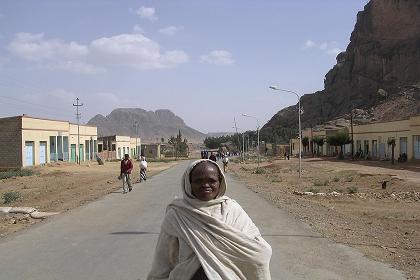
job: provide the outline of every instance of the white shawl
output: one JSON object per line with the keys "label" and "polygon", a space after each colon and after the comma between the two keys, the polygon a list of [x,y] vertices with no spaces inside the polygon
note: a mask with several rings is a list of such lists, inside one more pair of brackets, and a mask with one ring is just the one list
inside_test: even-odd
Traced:
{"label": "white shawl", "polygon": [[[246,213],[237,202],[224,195],[226,191],[226,180],[219,166],[212,161],[203,159],[193,162],[184,173],[182,183],[183,199],[176,199],[168,205],[166,216],[162,226],[162,231],[170,234],[187,243],[194,253],[193,257],[187,261],[177,263],[167,278],[152,278],[153,269],[148,279],[178,279],[187,280],[184,275],[192,275],[196,272],[186,271],[192,269],[197,270],[201,264],[209,280],[247,279],[252,280],[270,280],[269,263],[271,255],[271,247],[261,236],[258,229]],[[222,175],[222,179],[217,197],[209,202],[197,200],[192,194],[190,180],[190,172],[197,164],[206,161],[216,165]],[[157,248],[157,252],[161,254],[166,251]],[[168,254],[173,249],[167,248]],[[160,256],[155,256],[155,261]]]}

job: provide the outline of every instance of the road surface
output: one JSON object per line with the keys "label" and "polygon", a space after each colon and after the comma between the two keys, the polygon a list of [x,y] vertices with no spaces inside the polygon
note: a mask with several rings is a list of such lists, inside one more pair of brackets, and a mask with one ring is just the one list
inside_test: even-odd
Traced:
{"label": "road surface", "polygon": [[[0,278],[6,280],[25,279],[38,280],[97,279],[106,280],[145,279],[151,265],[153,253],[166,205],[176,196],[180,197],[180,178],[187,165],[187,161],[182,163],[151,178],[147,182],[135,185],[135,189],[131,193],[124,195],[120,192],[116,192],[89,204],[52,218],[29,229],[7,238],[0,240]],[[272,279],[364,279],[368,280],[405,279],[402,273],[382,263],[369,260],[356,250],[333,242],[320,236],[303,223],[295,220],[285,212],[273,206],[248,189],[236,179],[228,175],[228,190],[227,195],[237,200],[248,213],[260,229],[265,239],[273,246],[273,256],[270,263]]]}

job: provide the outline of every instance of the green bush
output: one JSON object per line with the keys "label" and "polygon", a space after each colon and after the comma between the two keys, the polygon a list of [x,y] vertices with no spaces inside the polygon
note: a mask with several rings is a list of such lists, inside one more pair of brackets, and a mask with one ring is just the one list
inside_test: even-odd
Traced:
{"label": "green bush", "polygon": [[314,193],[319,193],[319,189],[314,188],[310,188],[310,189],[306,191]]}
{"label": "green bush", "polygon": [[2,195],[3,201],[4,199],[4,204],[7,204],[13,202],[17,200],[22,196],[20,192],[16,191],[10,191],[12,192],[7,192]]}
{"label": "green bush", "polygon": [[322,186],[323,186],[323,183],[321,181],[317,180],[314,182],[314,186],[319,186],[317,187]]}
{"label": "green bush", "polygon": [[333,181],[335,182],[339,182],[340,180],[340,178],[338,177],[334,177]]}
{"label": "green bush", "polygon": [[347,188],[349,194],[353,194],[358,192],[358,188],[354,186],[350,187]]}
{"label": "green bush", "polygon": [[322,186],[327,186],[329,184],[329,180],[326,180],[322,182],[323,181],[317,180],[314,182],[314,186],[319,186],[317,187]]}
{"label": "green bush", "polygon": [[266,172],[266,170],[262,168],[258,167],[255,171],[255,174],[265,174]]}
{"label": "green bush", "polygon": [[34,175],[34,171],[30,169],[12,169],[14,170],[0,171],[0,179],[5,179],[13,177],[17,177],[28,176]]}
{"label": "green bush", "polygon": [[353,177],[350,176],[346,178],[346,182],[352,182],[353,181]]}

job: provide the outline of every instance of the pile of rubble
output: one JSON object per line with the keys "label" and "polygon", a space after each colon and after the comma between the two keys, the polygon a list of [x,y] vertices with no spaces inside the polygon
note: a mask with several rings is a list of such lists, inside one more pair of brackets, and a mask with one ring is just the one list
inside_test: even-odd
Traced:
{"label": "pile of rubble", "polygon": [[21,214],[26,214],[35,219],[42,219],[53,215],[60,214],[57,212],[43,212],[39,211],[35,208],[31,207],[0,207],[0,212],[2,213]]}
{"label": "pile of rubble", "polygon": [[357,197],[363,199],[392,199],[398,201],[405,201],[420,202],[420,192],[410,192],[388,193],[359,193],[345,194],[334,191],[329,193],[321,193],[323,192],[318,193],[309,191],[304,192],[298,191],[293,191],[293,194],[303,196],[307,196],[330,197],[337,197],[342,196],[353,197]]}

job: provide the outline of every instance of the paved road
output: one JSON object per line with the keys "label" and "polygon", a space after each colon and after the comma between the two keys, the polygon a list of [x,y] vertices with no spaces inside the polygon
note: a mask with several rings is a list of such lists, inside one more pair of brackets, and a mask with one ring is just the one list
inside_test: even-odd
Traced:
{"label": "paved road", "polygon": [[[114,193],[87,205],[53,218],[26,231],[0,241],[0,279],[12,280],[17,279],[45,280],[54,279],[64,280],[69,279],[106,279],[113,280],[136,279],[145,279],[151,264],[153,252],[166,204],[175,196],[180,196],[179,185],[180,177],[187,164],[185,162],[153,177],[145,183],[140,184],[129,194]],[[321,237],[304,224],[293,219],[283,211],[271,205],[246,188],[237,180],[228,175],[228,195],[236,199],[254,220],[273,249],[273,255],[271,263],[272,279],[382,279],[405,279],[401,273],[384,264],[367,259],[356,250],[330,241]]]}

